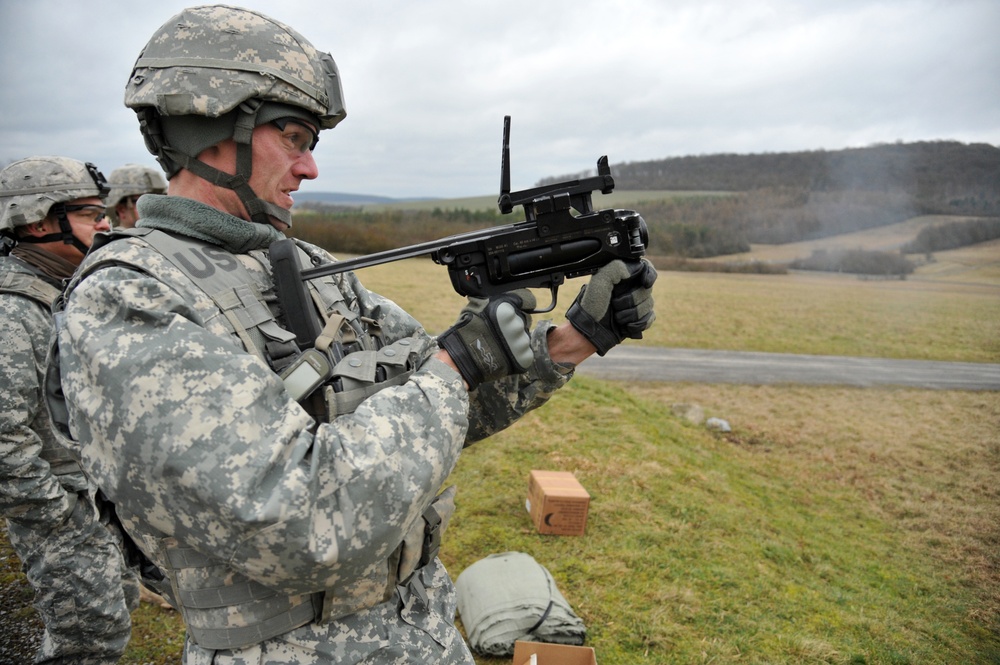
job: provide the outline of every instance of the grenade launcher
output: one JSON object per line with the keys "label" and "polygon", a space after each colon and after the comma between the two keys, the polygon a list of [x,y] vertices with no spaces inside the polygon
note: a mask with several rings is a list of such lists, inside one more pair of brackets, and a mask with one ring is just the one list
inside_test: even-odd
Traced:
{"label": "grenade launcher", "polygon": [[636,211],[611,209],[594,211],[592,201],[593,190],[608,194],[614,190],[614,183],[607,157],[598,159],[596,176],[510,193],[509,117],[504,118],[499,210],[508,215],[517,206],[523,206],[525,221],[451,236],[441,239],[304,269],[299,262],[297,249],[291,239],[278,240],[270,246],[269,253],[277,294],[285,312],[289,326],[303,348],[311,347],[323,327],[315,314],[304,280],[429,254],[436,263],[447,267],[454,289],[465,297],[490,297],[519,288],[548,288],[552,297],[550,306],[531,313],[545,313],[555,308],[558,288],[566,279],[592,274],[615,259],[635,260],[644,255],[648,240],[647,226]]}

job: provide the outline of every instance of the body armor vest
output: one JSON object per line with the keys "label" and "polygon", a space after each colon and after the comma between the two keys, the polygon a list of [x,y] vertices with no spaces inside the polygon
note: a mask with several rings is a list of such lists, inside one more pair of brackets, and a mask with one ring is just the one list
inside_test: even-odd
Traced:
{"label": "body armor vest", "polygon": [[[0,279],[0,293],[20,295],[35,301],[50,310],[62,291],[40,276],[11,270],[4,273]],[[66,476],[70,474],[82,474],[82,469],[67,447],[52,438],[47,437],[42,440],[42,448],[39,456],[48,463],[52,474],[56,476]],[[71,490],[79,489],[74,486]],[[22,261],[18,262],[27,265]]]}
{"label": "body armor vest", "polygon": [[[277,592],[236,571],[224,561],[183,546],[171,537],[160,541],[160,560],[166,563],[165,580],[144,580],[181,610],[190,639],[207,649],[233,649],[255,644],[311,622],[325,622],[373,607],[390,598],[397,585],[406,585],[418,577],[412,573],[436,557],[443,528],[454,509],[452,487],[435,501],[389,558],[368,578],[320,593],[292,595]],[[280,326],[265,297],[237,257],[215,245],[146,228],[133,228],[99,236],[94,248],[121,237],[139,238],[169,261],[215,302],[222,314],[221,323],[242,342],[245,349],[263,359],[277,373],[289,365],[300,353],[293,334]],[[342,347],[343,356],[334,368],[333,377],[302,406],[321,423],[353,411],[364,399],[387,386],[403,384],[416,368],[409,366],[411,339],[402,339],[386,346],[376,321],[363,319],[350,309],[333,276],[309,281],[308,288],[325,324],[322,340]],[[88,264],[85,275],[107,265],[123,265],[119,259]],[[266,252],[254,249],[249,255],[268,266]],[[149,267],[124,264],[149,275]],[[308,263],[309,255],[300,247],[301,258]],[[126,524],[131,516],[121,515]]]}

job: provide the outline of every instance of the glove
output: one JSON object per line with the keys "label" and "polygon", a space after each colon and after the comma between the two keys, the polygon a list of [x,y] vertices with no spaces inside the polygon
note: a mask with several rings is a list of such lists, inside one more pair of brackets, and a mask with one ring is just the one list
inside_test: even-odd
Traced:
{"label": "glove", "polygon": [[656,271],[646,259],[635,261],[615,260],[600,269],[581,290],[565,316],[573,326],[595,346],[599,355],[603,356],[612,348],[626,338],[641,339],[643,331],[649,328],[655,319],[651,288],[657,277]]}
{"label": "glove", "polygon": [[523,289],[509,292],[492,299],[469,297],[469,303],[462,311],[457,322],[438,337],[438,345],[448,352],[470,389],[474,390],[479,384],[499,379],[512,374],[525,372],[533,364],[533,355],[530,345],[530,317],[526,310],[532,310],[536,305],[535,297],[529,290]]}

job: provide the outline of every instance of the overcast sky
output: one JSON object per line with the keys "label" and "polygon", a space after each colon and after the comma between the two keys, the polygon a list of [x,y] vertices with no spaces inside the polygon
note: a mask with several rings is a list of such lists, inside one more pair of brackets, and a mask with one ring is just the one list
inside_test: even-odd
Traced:
{"label": "overcast sky", "polygon": [[[612,164],[695,154],[831,150],[897,141],[946,140],[1000,144],[1000,0],[618,0],[481,0],[248,0],[241,4],[289,24],[338,62],[349,116],[336,129],[324,132],[315,153],[321,176],[301,189],[413,197],[460,197],[497,192],[503,115],[511,115],[512,189],[531,187],[539,178],[591,169],[604,153]],[[0,0],[0,164],[30,155],[57,154],[94,162],[107,174],[124,163],[156,164],[142,143],[134,113],[122,106],[123,89],[137,55],[156,29],[184,7],[200,3],[169,0]]]}

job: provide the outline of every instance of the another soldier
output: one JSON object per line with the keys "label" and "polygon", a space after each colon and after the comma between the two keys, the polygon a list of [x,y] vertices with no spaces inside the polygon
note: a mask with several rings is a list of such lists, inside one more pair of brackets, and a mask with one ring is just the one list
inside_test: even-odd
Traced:
{"label": "another soldier", "polygon": [[[112,226],[122,228],[133,228],[138,220],[137,201],[145,193],[166,194],[167,183],[161,171],[152,167],[136,164],[127,164],[112,171],[108,179],[110,190],[106,200],[107,214]],[[140,588],[140,600],[156,605],[163,609],[171,609],[169,603],[159,595],[143,585]]]}
{"label": "another soldier", "polygon": [[162,173],[157,169],[137,164],[127,164],[112,171],[109,177],[110,192],[107,201],[108,214],[114,227],[133,228],[138,218],[136,204],[140,196],[148,193],[165,194],[167,190],[167,183]]}
{"label": "another soldier", "polygon": [[[516,292],[491,300],[471,299],[454,326],[435,339],[395,303],[365,289],[354,274],[310,280],[309,290],[324,331],[307,351],[289,331],[273,285],[268,249],[291,224],[292,191],[319,174],[312,153],[321,130],[333,128],[345,117],[339,73],[333,60],[288,26],[252,11],[220,5],[187,9],[161,26],[142,51],[126,87],[125,103],[138,113],[144,138],[168,174],[169,196],[143,195],[136,229],[112,232],[88,257],[70,285],[58,344],[69,422],[80,438],[84,465],[112,501],[137,546],[164,573],[157,586],[181,610],[187,630],[184,661],[189,664],[282,663],[474,663],[456,627],[454,585],[435,554],[451,509],[452,490],[441,490],[463,447],[508,426],[568,382],[577,363],[647,329],[653,319],[651,288],[656,273],[647,262],[614,263],[594,276],[574,305],[570,322],[529,327],[530,292]],[[319,247],[297,243],[304,264],[333,260]]]}
{"label": "another soldier", "polygon": [[[10,541],[35,592],[35,605],[46,628],[36,663],[108,664],[117,662],[129,640],[131,623],[122,585],[124,572],[120,550],[98,518],[92,487],[71,455],[56,442],[42,396],[46,357],[53,324],[50,306],[59,294],[62,281],[69,278],[89,247],[96,232],[109,230],[103,198],[108,193],[104,178],[93,165],[62,157],[35,157],[13,162],[0,171],[0,308],[0,515],[6,518]],[[133,583],[129,600],[134,606],[139,588]]]}

